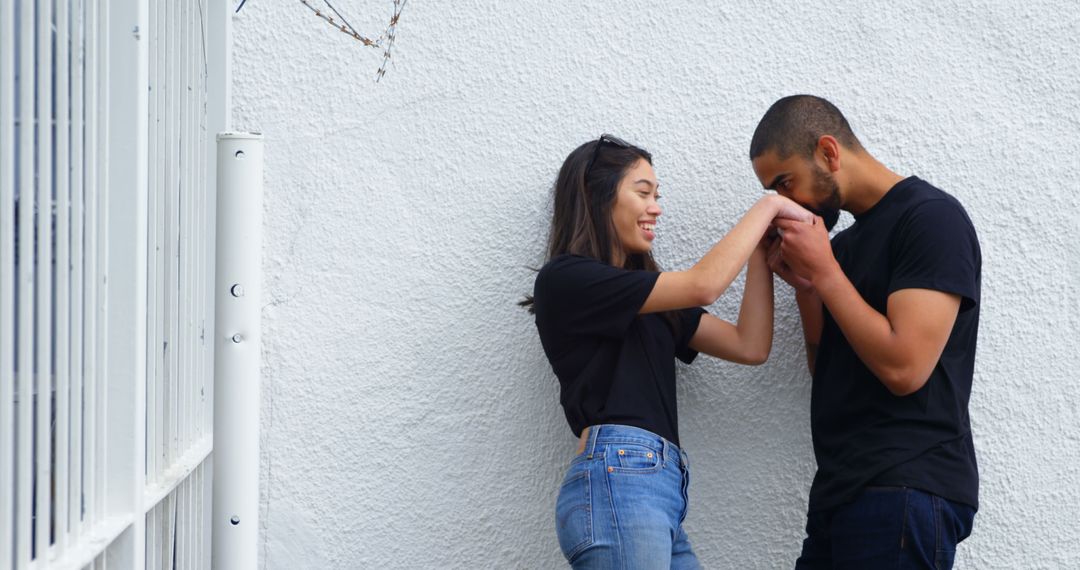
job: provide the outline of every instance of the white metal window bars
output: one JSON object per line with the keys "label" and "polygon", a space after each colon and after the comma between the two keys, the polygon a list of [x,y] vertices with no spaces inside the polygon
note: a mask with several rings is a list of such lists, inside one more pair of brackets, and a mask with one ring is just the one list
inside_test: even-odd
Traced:
{"label": "white metal window bars", "polygon": [[228,6],[208,0],[1,0],[0,5],[0,568],[204,568],[209,566],[209,456],[211,452],[214,193],[213,134],[228,127]]}

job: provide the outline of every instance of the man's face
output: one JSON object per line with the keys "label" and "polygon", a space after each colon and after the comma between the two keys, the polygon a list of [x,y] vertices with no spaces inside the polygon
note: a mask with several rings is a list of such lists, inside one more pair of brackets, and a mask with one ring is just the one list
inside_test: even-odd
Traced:
{"label": "man's face", "polygon": [[808,159],[796,154],[782,160],[774,151],[768,151],[752,161],[755,173],[765,188],[771,190],[800,204],[823,218],[827,229],[831,230],[837,223],[842,203],[839,186],[832,174],[819,165],[814,159]]}

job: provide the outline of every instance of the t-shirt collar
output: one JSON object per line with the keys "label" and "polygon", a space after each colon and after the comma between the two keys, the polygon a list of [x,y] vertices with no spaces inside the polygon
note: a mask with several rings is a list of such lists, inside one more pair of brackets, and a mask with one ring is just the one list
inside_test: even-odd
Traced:
{"label": "t-shirt collar", "polygon": [[919,180],[916,176],[908,176],[898,182],[892,187],[870,208],[861,214],[853,215],[856,222],[861,222],[869,218],[876,212],[884,209],[884,206],[891,201],[895,200],[900,191]]}

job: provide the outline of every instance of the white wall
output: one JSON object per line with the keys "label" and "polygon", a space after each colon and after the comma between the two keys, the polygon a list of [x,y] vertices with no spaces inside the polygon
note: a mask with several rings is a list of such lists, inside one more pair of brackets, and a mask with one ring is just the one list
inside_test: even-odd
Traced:
{"label": "white wall", "polygon": [[[528,315],[516,306],[542,260],[551,183],[568,151],[606,131],[652,149],[665,196],[657,250],[662,265],[674,269],[690,266],[762,193],[747,160],[750,135],[767,106],[783,95],[809,91],[838,103],[869,150],[900,173],[918,175],[960,198],[976,224],[984,254],[982,322],[971,411],[983,487],[974,534],[961,548],[957,568],[1065,568],[1080,565],[1080,415],[1076,403],[1080,314],[1077,177],[1080,172],[1080,7],[1073,1],[897,3],[882,0],[821,3],[754,2],[738,7],[675,6],[673,2],[415,2],[403,10],[394,65],[380,84],[371,82],[380,55],[328,27],[297,2],[249,2],[235,19],[234,128],[266,133],[265,351],[263,425],[262,554],[266,568],[555,568],[562,564],[553,529],[553,497],[574,443],[557,402],[557,386]],[[694,470],[687,530],[706,568],[789,568],[799,551],[813,461],[808,430],[809,383],[792,295],[779,286],[775,349],[768,363],[755,369],[704,358],[680,371],[681,431]],[[376,35],[390,14],[391,2],[334,2],[357,27]],[[733,319],[741,283],[710,310]]]}

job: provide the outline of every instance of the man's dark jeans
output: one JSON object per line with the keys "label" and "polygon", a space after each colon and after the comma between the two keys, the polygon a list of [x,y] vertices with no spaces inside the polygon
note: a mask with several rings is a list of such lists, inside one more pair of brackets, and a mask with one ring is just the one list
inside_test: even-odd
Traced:
{"label": "man's dark jeans", "polygon": [[835,508],[809,514],[802,553],[796,563],[795,570],[854,569],[952,569],[957,544],[970,534],[976,509],[919,490],[901,487],[869,487],[854,501]]}

